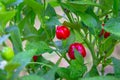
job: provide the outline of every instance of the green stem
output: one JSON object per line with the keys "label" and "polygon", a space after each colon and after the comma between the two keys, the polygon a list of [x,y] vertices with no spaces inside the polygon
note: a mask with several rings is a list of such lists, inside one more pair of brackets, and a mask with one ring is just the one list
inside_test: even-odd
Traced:
{"label": "green stem", "polygon": [[92,42],[92,36],[89,31],[89,38],[91,44]]}
{"label": "green stem", "polygon": [[73,14],[69,12],[69,14],[73,23],[75,22],[74,19]]}
{"label": "green stem", "polygon": [[44,6],[44,11],[46,7],[46,0],[43,0]]}
{"label": "green stem", "polygon": [[58,50],[57,47],[54,42],[52,42],[54,46],[56,49],[57,50],[54,50],[58,56],[64,58],[70,65],[70,62],[67,57],[62,55],[62,53],[60,56],[59,52],[59,48]]}
{"label": "green stem", "polygon": [[68,58],[66,56],[65,54],[64,58],[70,65],[70,60],[68,60]]}
{"label": "green stem", "polygon": [[105,65],[104,64],[106,63],[106,59],[105,61],[106,57],[104,57],[102,64],[102,70],[101,71],[102,75],[104,75],[104,71]]}
{"label": "green stem", "polygon": [[80,32],[79,32],[81,37],[88,47],[91,52],[93,59],[93,64],[96,65],[97,65],[97,61],[96,63],[97,60],[97,57],[95,56],[94,47],[95,46],[91,46],[93,45],[85,38],[84,39],[84,35]]}
{"label": "green stem", "polygon": [[67,58],[66,56],[60,55],[59,54],[57,51],[55,51],[58,56],[64,58],[70,65],[70,62]]}
{"label": "green stem", "polygon": [[60,57],[63,57],[58,53],[55,49],[56,54]]}
{"label": "green stem", "polygon": [[76,15],[77,19],[78,24],[80,21],[79,15]]}

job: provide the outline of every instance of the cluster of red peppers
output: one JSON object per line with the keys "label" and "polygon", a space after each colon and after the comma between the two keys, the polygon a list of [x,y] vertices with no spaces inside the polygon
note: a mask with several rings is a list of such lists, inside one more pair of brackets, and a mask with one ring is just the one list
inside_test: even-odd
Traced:
{"label": "cluster of red peppers", "polygon": [[[68,51],[68,55],[70,59],[75,59],[74,53],[74,49],[76,49],[84,58],[86,55],[86,51],[82,43],[74,42],[76,43],[72,43],[69,47]],[[63,40],[67,39],[70,35],[70,30],[65,26],[57,26],[56,33],[56,37],[61,40]]]}
{"label": "cluster of red peppers", "polygon": [[[74,42],[76,43],[72,43],[69,47],[68,51],[68,55],[70,59],[75,59],[74,53],[74,49],[76,49],[84,58],[86,56],[86,52],[85,48],[82,43]],[[70,31],[68,27],[64,26],[57,26],[56,31],[56,35],[57,39],[63,40],[67,39],[70,35]],[[110,36],[110,33],[105,31],[103,28],[100,34],[100,38],[101,36],[105,36],[103,37],[106,38]],[[33,56],[33,60],[36,62],[38,57],[39,56]],[[104,27],[104,24],[102,24],[102,27]]]}

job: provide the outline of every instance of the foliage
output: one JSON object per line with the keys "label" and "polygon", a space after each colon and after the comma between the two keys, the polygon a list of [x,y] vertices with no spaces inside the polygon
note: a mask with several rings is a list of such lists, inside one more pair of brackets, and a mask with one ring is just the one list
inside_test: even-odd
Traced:
{"label": "foliage", "polygon": [[[8,61],[4,68],[5,69],[0,69],[0,80],[60,80],[64,79],[69,80],[97,80],[95,79],[101,80],[105,79],[106,80],[119,80],[120,76],[120,70],[119,68],[120,64],[120,60],[115,58],[116,57],[111,57],[115,46],[120,42],[120,5],[120,0],[0,0],[0,62],[4,60],[1,55],[1,54],[5,54],[2,51],[3,48],[8,46],[7,41],[5,40],[9,40],[12,45],[13,50],[15,55],[10,61]],[[80,55],[80,51],[74,50],[75,59],[71,60],[67,55],[69,46],[75,42],[82,43],[83,46],[89,49],[90,53],[92,56],[92,64],[93,62],[92,68],[88,71],[87,67],[87,63],[85,63],[85,58]],[[70,32],[70,36],[68,36],[63,39],[55,40],[56,36],[56,26],[66,26]],[[54,63],[44,58],[43,54],[47,53],[52,54],[55,52],[60,58]],[[114,69],[114,73],[110,75],[109,73],[105,75],[104,71],[108,65],[112,65]],[[69,65],[65,67],[60,67],[59,65],[63,57]],[[55,7],[60,7],[62,10],[65,16],[56,13]],[[104,38],[104,34],[100,35],[103,29],[111,34],[106,38]],[[27,72],[27,75],[21,76],[18,75],[23,71]],[[37,60],[34,63],[33,56],[38,56]],[[102,65],[101,67],[101,71],[97,70],[98,65]],[[40,24],[36,27],[36,19]],[[65,21],[61,22],[60,21],[61,18],[64,18]],[[103,23],[105,26],[103,27]]]}

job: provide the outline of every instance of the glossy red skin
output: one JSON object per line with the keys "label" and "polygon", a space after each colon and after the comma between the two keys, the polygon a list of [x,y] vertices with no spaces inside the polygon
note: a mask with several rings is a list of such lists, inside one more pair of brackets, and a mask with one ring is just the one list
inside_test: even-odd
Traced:
{"label": "glossy red skin", "polygon": [[109,32],[105,32],[104,34],[104,38],[108,38],[110,35],[110,33]]}
{"label": "glossy red skin", "polygon": [[[104,30],[103,28],[102,30],[102,32],[101,30],[100,36],[104,35],[104,38],[108,38],[110,35],[110,33],[105,31]],[[103,27],[104,27],[105,24],[102,24]]]}
{"label": "glossy red skin", "polygon": [[33,61],[36,62],[38,58],[38,56],[33,56]]}
{"label": "glossy red skin", "polygon": [[56,37],[61,40],[63,39],[64,40],[70,36],[70,30],[65,26],[57,26],[56,33]]}
{"label": "glossy red skin", "polygon": [[74,53],[74,49],[76,49],[84,58],[86,55],[86,51],[84,47],[81,43],[74,43],[72,44],[71,44],[68,51],[68,55],[70,58],[71,59],[75,59]]}

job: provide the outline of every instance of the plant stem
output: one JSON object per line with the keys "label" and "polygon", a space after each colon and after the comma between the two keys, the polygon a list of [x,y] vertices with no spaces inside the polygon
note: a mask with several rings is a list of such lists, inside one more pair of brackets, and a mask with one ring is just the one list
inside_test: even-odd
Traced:
{"label": "plant stem", "polygon": [[73,14],[69,12],[69,14],[73,23],[75,22],[74,19]]}
{"label": "plant stem", "polygon": [[59,51],[57,48],[57,47],[54,42],[52,42],[54,46],[56,49],[57,50],[54,50],[58,56],[64,58],[70,65],[70,61],[66,58],[68,57],[62,55],[62,53],[60,56]]}
{"label": "plant stem", "polygon": [[93,45],[85,38],[84,39],[84,35],[79,31],[81,37],[86,44],[90,50],[93,58],[93,64],[96,65],[97,65],[97,61],[96,63],[97,60],[97,57],[95,56],[94,47],[95,46],[91,46]]}
{"label": "plant stem", "polygon": [[62,55],[60,56],[58,52],[56,51],[55,51],[58,56],[63,58],[70,64],[70,62],[67,58],[67,57]]}
{"label": "plant stem", "polygon": [[46,4],[46,0],[43,0],[44,5],[44,9],[45,11]]}
{"label": "plant stem", "polygon": [[89,38],[91,44],[92,42],[92,36],[89,31]]}

